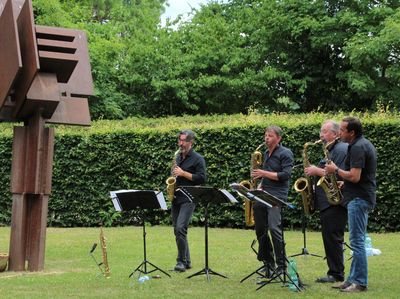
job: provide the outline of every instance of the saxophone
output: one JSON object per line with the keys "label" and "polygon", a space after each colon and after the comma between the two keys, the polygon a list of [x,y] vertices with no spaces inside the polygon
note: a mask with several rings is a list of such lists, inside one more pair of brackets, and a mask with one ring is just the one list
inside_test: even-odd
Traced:
{"label": "saxophone", "polygon": [[[245,220],[246,226],[251,227],[255,226],[253,211],[253,202],[249,200],[245,199],[244,202],[244,206]],[[250,174],[252,170],[260,168],[263,162],[263,154],[259,151],[260,149],[264,144],[265,143],[261,143],[251,155],[251,167]],[[250,190],[252,190],[256,189],[259,182],[259,179],[251,179],[249,180],[245,180],[240,182],[240,184]]]}
{"label": "saxophone", "polygon": [[[297,179],[294,184],[295,191],[300,193],[302,197],[303,203],[304,211],[306,215],[312,215],[315,211],[315,202],[313,186],[310,176],[306,176]],[[307,150],[309,146],[313,146],[323,142],[322,140],[318,140],[314,142],[306,142],[303,147],[302,157],[303,159],[303,164],[304,168],[309,167],[310,163],[308,157]]]}
{"label": "saxophone", "polygon": [[[175,178],[172,174],[170,177],[169,176],[165,182],[167,185],[167,198],[171,203],[173,200],[176,187],[176,176]],[[176,165],[176,160],[180,152],[180,149],[178,149],[174,154],[172,162],[171,173],[172,173]]]}
{"label": "saxophone", "polygon": [[[319,179],[317,183],[317,186],[321,187],[325,193],[327,198],[327,201],[332,205],[338,205],[342,199],[343,197],[337,182],[336,174],[332,173],[334,174],[327,174]],[[337,139],[334,140],[326,144],[323,148],[326,161],[327,164],[331,163],[331,161],[329,157],[329,149],[334,145],[337,140]]]}
{"label": "saxophone", "polygon": [[100,227],[100,241],[102,252],[102,264],[104,268],[103,275],[107,278],[111,277],[110,276],[110,270],[107,257],[107,250],[106,241],[102,227]]}

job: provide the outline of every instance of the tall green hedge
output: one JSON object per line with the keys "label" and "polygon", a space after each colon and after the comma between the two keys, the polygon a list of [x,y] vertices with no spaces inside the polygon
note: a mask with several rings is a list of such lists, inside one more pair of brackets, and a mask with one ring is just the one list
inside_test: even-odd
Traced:
{"label": "tall green hedge", "polygon": [[[176,117],[160,119],[143,119],[135,118],[122,121],[102,121],[94,122],[91,128],[80,128],[57,126],[56,133],[52,193],[49,204],[48,222],[50,226],[72,227],[77,226],[96,226],[100,221],[108,225],[138,224],[138,215],[134,212],[115,213],[109,195],[109,190],[128,189],[164,189],[171,163],[173,154],[177,148],[177,132],[184,128],[192,128],[197,134],[197,141],[195,147],[206,159],[208,176],[207,185],[226,189],[231,182],[238,182],[249,177],[250,155],[257,145],[263,142],[263,135],[265,127],[271,124],[280,125],[284,130],[283,144],[294,151],[297,164],[302,164],[301,153],[304,142],[318,140],[320,123],[327,118],[339,120],[345,115],[316,114],[298,115],[283,114],[271,115],[249,115]],[[378,150],[378,180],[377,207],[370,216],[370,231],[400,231],[400,225],[400,167],[398,151],[400,147],[400,122],[397,115],[387,114],[358,114],[364,125],[366,137],[370,139]],[[12,201],[9,186],[10,179],[12,134],[10,125],[0,124],[0,160],[2,166],[0,170],[0,224],[9,225],[10,221]],[[243,205],[210,206],[210,225],[224,227],[244,227]],[[300,227],[303,210],[300,196],[291,187],[289,200],[297,205],[297,209],[285,211],[285,225],[291,227]],[[147,220],[153,224],[170,223],[169,211],[147,211]],[[196,209],[193,219],[193,225],[201,225],[203,220],[203,206]],[[318,215],[316,214],[308,219],[308,228],[318,229],[319,224]],[[292,185],[296,178],[302,176],[302,167],[296,167],[293,172]]]}

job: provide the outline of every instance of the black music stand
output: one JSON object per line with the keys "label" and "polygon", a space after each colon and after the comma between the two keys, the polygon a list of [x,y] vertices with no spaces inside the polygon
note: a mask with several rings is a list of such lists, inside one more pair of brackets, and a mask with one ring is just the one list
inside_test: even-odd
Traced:
{"label": "black music stand", "polygon": [[323,256],[311,253],[309,253],[309,252],[306,245],[306,230],[307,222],[306,217],[304,211],[302,214],[302,225],[303,243],[303,247],[300,253],[289,256],[290,257],[295,257],[304,255],[305,256],[312,256],[321,258],[325,258]]}
{"label": "black music stand", "polygon": [[208,205],[211,203],[237,203],[237,200],[227,191],[223,189],[218,189],[213,187],[191,186],[181,186],[180,188],[182,192],[188,196],[192,201],[196,203],[201,202],[205,205],[205,210],[204,214],[205,220],[205,267],[201,270],[187,277],[188,279],[196,276],[204,274],[207,276],[207,280],[210,281],[210,275],[216,275],[224,278],[228,277],[218,273],[209,268],[208,253],[209,252],[208,247]]}
{"label": "black music stand", "polygon": [[[292,204],[284,201],[263,190],[250,190],[238,184],[231,184],[231,188],[238,192],[238,194],[247,198],[250,200],[260,202],[264,204],[269,208],[274,207],[280,207],[281,209],[285,207],[294,208]],[[285,261],[284,265],[284,269],[279,269],[279,267],[273,270],[272,274],[267,280],[260,283],[261,284],[256,290],[260,289],[266,285],[271,283],[276,280],[286,286],[288,282],[294,285],[298,291],[301,291],[300,284],[300,279],[297,284],[292,280],[287,271],[287,265],[289,262],[286,255],[285,246],[283,224],[283,216],[281,216],[282,245],[283,254]],[[256,273],[260,275],[260,270],[265,266],[262,266],[241,280],[242,282],[251,276]],[[297,271],[296,270],[296,274],[299,279]]]}
{"label": "black music stand", "polygon": [[[267,206],[267,208],[271,208],[272,206],[271,204],[260,198],[256,196],[250,192],[251,190],[239,184],[235,183],[234,183],[230,185],[230,187],[237,192],[239,196],[247,200],[249,200],[253,202],[259,202]],[[265,278],[269,278],[266,275],[267,274],[269,270],[273,272],[275,270],[273,269],[266,269],[266,270],[265,274],[261,271],[268,265],[263,265],[258,268],[240,280],[240,284],[252,276],[256,274],[257,274],[261,277]],[[253,240],[250,247],[256,255],[258,254],[254,246],[255,245],[257,241]]]}
{"label": "black music stand", "polygon": [[[167,210],[167,208],[163,193],[161,191],[145,190],[120,190],[118,191],[111,191],[110,193],[114,206],[117,211],[129,211],[137,209],[141,209],[141,216],[143,231],[143,251],[144,257],[143,262],[130,273],[129,278],[130,278],[136,273],[134,272],[139,272],[138,277],[142,274],[149,274],[155,271],[160,271],[169,277],[171,277],[168,273],[163,270],[147,260],[146,247],[146,239],[145,216],[144,209],[160,209]],[[150,271],[148,271],[147,266],[148,264],[154,268]]]}

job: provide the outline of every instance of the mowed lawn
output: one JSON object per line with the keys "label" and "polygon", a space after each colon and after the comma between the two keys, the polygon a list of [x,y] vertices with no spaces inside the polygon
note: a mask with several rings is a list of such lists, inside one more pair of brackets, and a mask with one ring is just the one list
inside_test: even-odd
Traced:
{"label": "mowed lawn", "polygon": [[[258,276],[254,275],[242,283],[239,281],[260,266],[250,246],[255,235],[253,230],[225,229],[209,228],[209,268],[228,277],[227,279],[212,275],[209,283],[204,274],[187,280],[187,276],[205,268],[204,227],[190,227],[189,236],[193,268],[185,273],[176,273],[170,270],[175,266],[176,250],[172,228],[167,226],[147,226],[147,259],[170,274],[171,278],[158,271],[149,275],[158,275],[162,278],[153,278],[143,284],[139,283],[137,274],[131,278],[127,277],[143,260],[143,236],[142,227],[127,227],[103,228],[106,238],[108,259],[112,277],[106,279],[98,274],[99,270],[89,253],[94,243],[99,243],[99,228],[47,228],[45,271],[41,272],[0,272],[0,298],[191,298],[313,298],[335,298],[339,297],[364,298],[400,298],[400,233],[371,234],[373,247],[382,250],[382,255],[369,257],[369,292],[358,294],[344,294],[332,289],[330,285],[314,283],[316,277],[325,275],[327,269],[325,260],[314,256],[299,256],[295,258],[301,279],[306,285],[305,291],[297,293],[291,291],[281,283],[268,284],[256,292]],[[285,231],[286,252],[290,256],[301,252],[303,247],[303,236],[301,231]],[[324,255],[320,232],[307,232],[307,249],[311,254]],[[8,252],[10,227],[0,227],[0,252]],[[98,261],[103,260],[99,244],[93,254]],[[348,248],[345,252],[347,273],[350,267],[350,252]],[[152,270],[150,265],[147,270]]]}

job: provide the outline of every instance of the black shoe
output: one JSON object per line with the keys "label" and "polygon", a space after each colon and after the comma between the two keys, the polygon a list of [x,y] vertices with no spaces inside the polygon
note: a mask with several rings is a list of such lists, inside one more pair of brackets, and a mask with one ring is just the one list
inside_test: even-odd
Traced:
{"label": "black shoe", "polygon": [[178,262],[175,267],[174,270],[178,272],[184,272],[186,271],[186,267],[185,266],[182,262]]}
{"label": "black shoe", "polygon": [[357,292],[362,292],[367,291],[367,287],[352,283],[347,288],[343,288],[339,290],[342,292],[352,293]]}
{"label": "black shoe", "polygon": [[192,269],[192,267],[191,263],[187,263],[186,265],[185,263],[185,267],[187,270]]}
{"label": "black shoe", "polygon": [[337,289],[344,289],[350,286],[351,284],[350,282],[346,281],[336,284],[332,285],[332,288]]}
{"label": "black shoe", "polygon": [[340,279],[335,277],[331,275],[326,275],[328,276],[321,277],[316,279],[316,282],[319,283],[327,283],[342,282],[343,280],[344,279]]}

